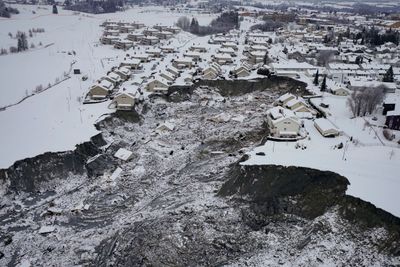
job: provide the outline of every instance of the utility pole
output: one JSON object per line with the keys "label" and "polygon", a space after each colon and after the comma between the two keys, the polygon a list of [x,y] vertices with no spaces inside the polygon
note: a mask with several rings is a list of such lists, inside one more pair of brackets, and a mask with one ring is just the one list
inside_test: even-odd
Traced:
{"label": "utility pole", "polygon": [[345,160],[345,154],[347,150],[348,146],[348,141],[347,139],[343,149],[343,153],[342,160]]}

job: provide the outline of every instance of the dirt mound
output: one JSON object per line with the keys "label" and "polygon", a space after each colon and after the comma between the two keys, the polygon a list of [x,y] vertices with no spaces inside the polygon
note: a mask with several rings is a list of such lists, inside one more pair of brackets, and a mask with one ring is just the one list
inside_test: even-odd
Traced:
{"label": "dirt mound", "polygon": [[247,196],[265,212],[270,214],[274,214],[284,212],[293,212],[304,217],[313,218],[323,214],[328,208],[338,203],[344,195],[349,183],[346,178],[337,174],[330,172],[324,172],[312,169],[293,167],[287,167],[270,165],[268,166],[234,166],[230,173],[230,178],[222,187],[218,194],[222,196],[227,196],[236,194],[240,196]]}

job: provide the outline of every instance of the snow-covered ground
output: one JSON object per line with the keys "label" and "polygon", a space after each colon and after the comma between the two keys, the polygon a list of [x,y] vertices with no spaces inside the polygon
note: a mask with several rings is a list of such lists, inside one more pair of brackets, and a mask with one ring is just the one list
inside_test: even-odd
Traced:
{"label": "snow-covered ground", "polygon": [[[133,21],[138,21],[150,26],[156,24],[173,25],[179,17],[187,14],[175,13],[161,7],[135,8],[122,12],[110,14],[92,15],[63,10],[59,7],[59,14],[53,16],[51,6],[41,6],[15,5],[21,12],[10,19],[0,19],[0,48],[8,48],[17,44],[17,39],[9,37],[10,32],[14,37],[18,30],[28,33],[29,29],[42,28],[46,31],[42,33],[33,33],[33,37],[28,37],[28,44],[36,47],[25,52],[0,56],[0,62],[2,85],[0,93],[0,108],[16,103],[32,93],[40,85],[45,88],[50,84],[54,84],[64,79],[71,69],[78,68],[88,77],[88,81],[81,81],[81,75],[76,75],[41,93],[29,98],[16,106],[0,111],[0,123],[3,129],[0,140],[0,168],[7,168],[16,161],[28,157],[32,157],[48,151],[61,151],[73,149],[76,144],[86,141],[97,132],[93,125],[103,114],[112,112],[107,108],[109,103],[82,106],[82,100],[90,85],[109,71],[112,66],[117,66],[125,54],[123,50],[117,50],[110,46],[100,45],[99,41],[103,28],[99,27],[100,23],[107,19]],[[216,15],[195,14],[201,24],[208,24]],[[185,39],[180,41],[187,43]]]}

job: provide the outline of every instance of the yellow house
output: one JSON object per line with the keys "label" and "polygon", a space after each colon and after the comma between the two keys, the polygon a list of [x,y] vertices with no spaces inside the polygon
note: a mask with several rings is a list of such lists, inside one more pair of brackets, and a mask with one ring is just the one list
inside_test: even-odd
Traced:
{"label": "yellow house", "polygon": [[161,77],[156,77],[145,86],[145,89],[150,92],[167,92],[169,86],[168,81]]}
{"label": "yellow house", "polygon": [[136,96],[131,93],[124,93],[126,92],[119,94],[115,97],[113,101],[117,110],[131,110],[134,106],[136,102]]}
{"label": "yellow house", "polygon": [[287,102],[285,106],[289,109],[293,111],[300,112],[308,112],[309,110],[308,106],[302,101],[302,100],[295,98]]}
{"label": "yellow house", "polygon": [[349,95],[349,91],[346,89],[342,87],[333,87],[335,88],[331,88],[331,92],[335,95],[341,96],[345,96]]}
{"label": "yellow house", "polygon": [[93,86],[89,89],[88,96],[92,99],[97,100],[104,99],[108,96],[109,92],[109,90],[103,86],[99,84],[97,84]]}

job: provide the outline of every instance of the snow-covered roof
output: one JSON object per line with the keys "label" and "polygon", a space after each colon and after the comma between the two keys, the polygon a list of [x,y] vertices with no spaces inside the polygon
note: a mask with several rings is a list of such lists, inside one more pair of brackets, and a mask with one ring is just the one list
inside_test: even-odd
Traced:
{"label": "snow-covered roof", "polygon": [[222,53],[218,53],[213,56],[217,59],[231,60],[232,58],[230,54]]}
{"label": "snow-covered roof", "polygon": [[136,58],[131,58],[133,59],[129,59],[122,61],[123,64],[132,65],[138,65],[142,62],[140,60]]}
{"label": "snow-covered roof", "polygon": [[359,65],[355,64],[351,64],[337,63],[329,63],[328,65],[329,69],[334,70],[356,70],[360,69]]}
{"label": "snow-covered roof", "polygon": [[350,85],[353,87],[357,87],[376,88],[381,86],[390,89],[397,89],[397,85],[395,83],[376,81],[378,80],[371,80],[359,79],[350,77],[349,80]]}
{"label": "snow-covered roof", "polygon": [[285,93],[285,94],[279,97],[278,100],[278,101],[282,103],[287,101],[288,100],[292,98],[296,98],[295,97],[293,94],[289,93]]}
{"label": "snow-covered roof", "polygon": [[112,72],[107,75],[107,76],[112,79],[118,81],[121,79],[119,75],[117,74],[118,73]]}
{"label": "snow-covered roof", "polygon": [[304,103],[301,99],[294,98],[294,99],[289,100],[286,104],[286,106],[290,108],[299,103],[305,104]]}
{"label": "snow-covered roof", "polygon": [[335,131],[339,132],[339,130],[328,120],[324,118],[319,118],[314,120],[314,124],[318,126],[321,130],[321,131],[326,132],[331,131]]}
{"label": "snow-covered roof", "polygon": [[291,110],[284,108],[280,106],[276,106],[268,110],[267,113],[268,114],[270,115],[272,120],[276,122],[282,120],[280,119],[288,118],[292,118],[297,119],[297,117],[294,112],[291,111]]}
{"label": "snow-covered roof", "polygon": [[131,71],[127,68],[125,67],[121,67],[117,70],[120,72],[126,75],[130,75],[131,73]]}
{"label": "snow-covered roof", "polygon": [[292,70],[299,69],[314,69],[318,68],[308,63],[304,62],[290,61],[288,61],[284,63],[271,63],[270,66],[274,69],[294,69]]}
{"label": "snow-covered roof", "polygon": [[106,80],[103,79],[100,83],[101,86],[107,89],[113,88],[112,87],[113,85],[110,81]]}

